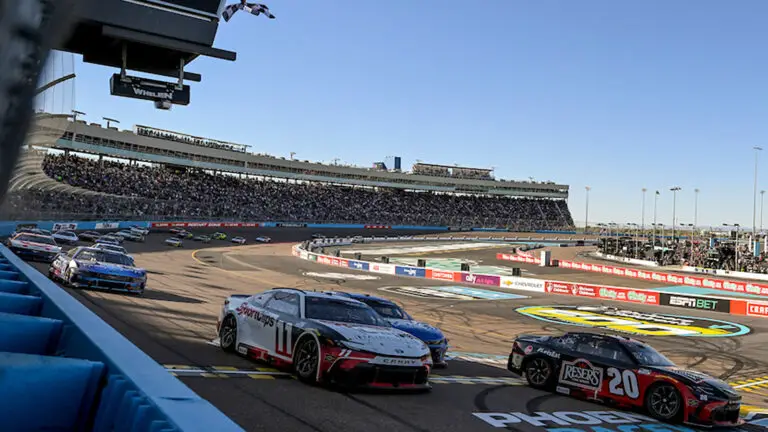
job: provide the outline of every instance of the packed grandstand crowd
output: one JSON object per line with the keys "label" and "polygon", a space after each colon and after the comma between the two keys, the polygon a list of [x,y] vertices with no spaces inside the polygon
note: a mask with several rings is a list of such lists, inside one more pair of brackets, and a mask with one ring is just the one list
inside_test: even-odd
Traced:
{"label": "packed grandstand crowd", "polygon": [[599,244],[598,249],[603,252],[618,256],[654,261],[663,266],[672,265],[684,265],[704,268],[757,273],[768,273],[768,253],[762,252],[755,257],[747,244],[741,242],[738,247],[738,261],[735,261],[737,257],[735,241],[731,240],[717,239],[711,246],[708,238],[696,239],[692,241],[683,239],[661,241],[657,238],[655,248],[651,240],[647,239],[640,241],[635,238],[603,239]]}
{"label": "packed grandstand crowd", "polygon": [[101,193],[97,195],[82,195],[59,191],[27,190],[13,192],[0,211],[2,218],[27,219],[35,215],[68,214],[88,218],[223,218],[245,220],[321,222],[466,226],[502,226],[516,230],[560,229],[573,227],[573,221],[565,201],[557,200],[461,195],[354,187],[305,182],[291,182],[251,178],[158,166],[146,166],[63,155],[47,155],[43,163],[43,171],[61,183]]}

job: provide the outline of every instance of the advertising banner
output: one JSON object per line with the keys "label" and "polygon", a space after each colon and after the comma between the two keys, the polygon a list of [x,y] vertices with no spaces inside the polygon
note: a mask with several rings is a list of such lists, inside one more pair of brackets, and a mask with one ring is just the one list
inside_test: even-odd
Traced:
{"label": "advertising banner", "polygon": [[427,269],[426,277],[432,279],[448,281],[455,281],[455,272],[451,271],[442,270],[434,269]]}
{"label": "advertising banner", "polygon": [[334,266],[345,267],[349,267],[348,261],[349,260],[340,258],[333,257],[331,260],[330,264]]}
{"label": "advertising banner", "polygon": [[560,294],[571,295],[572,290],[573,288],[573,284],[565,282],[551,281],[545,281],[545,290],[547,293]]}
{"label": "advertising banner", "polygon": [[17,224],[16,227],[16,231],[18,231],[22,229],[34,229],[38,227],[39,226],[35,223],[27,223],[23,224]]}
{"label": "advertising banner", "polygon": [[724,299],[708,298],[689,295],[685,295],[666,293],[660,293],[660,305],[677,307],[690,309],[722,312],[727,313],[731,313],[730,300]]}
{"label": "advertising banner", "polygon": [[555,281],[545,281],[545,291],[548,293],[559,294],[608,300],[657,305],[659,304],[659,293],[652,291],[630,289],[628,288],[603,286]]}
{"label": "advertising banner", "polygon": [[119,227],[119,223],[117,222],[100,222],[95,224],[95,229],[97,230],[118,229]]}
{"label": "advertising banner", "polygon": [[379,263],[375,263],[371,262],[369,265],[369,271],[383,274],[387,274],[394,275],[396,270],[396,266],[391,264]]}
{"label": "advertising banner", "polygon": [[352,260],[348,260],[348,265],[351,269],[367,271],[369,270],[369,263],[367,262]]}
{"label": "advertising banner", "polygon": [[388,225],[365,225],[364,228],[367,229],[389,229],[392,227]]}
{"label": "advertising banner", "polygon": [[500,286],[504,288],[537,292],[545,292],[545,281],[543,280],[519,277],[511,276],[502,276],[500,282]]}
{"label": "advertising banner", "polygon": [[304,250],[300,250],[299,255],[301,259],[307,260],[309,255],[309,253],[308,252]]}
{"label": "advertising banner", "polygon": [[53,232],[62,231],[72,231],[77,229],[77,223],[54,223],[53,226],[52,230]]}
{"label": "advertising banner", "polygon": [[395,266],[395,274],[398,275],[423,278],[426,276],[426,272],[425,268],[417,267],[413,267]]}
{"label": "advertising banner", "polygon": [[253,222],[151,222],[149,227],[160,228],[174,227],[205,228],[234,227],[260,227],[259,223]]}
{"label": "advertising banner", "polygon": [[540,264],[541,260],[530,255],[521,255],[505,253],[499,253],[495,256],[500,260],[503,260],[524,263],[533,264]]}
{"label": "advertising banner", "polygon": [[755,303],[746,301],[746,315],[751,316],[764,317],[768,318],[768,303]]}
{"label": "advertising banner", "polygon": [[317,262],[320,264],[331,265],[332,263],[332,258],[328,256],[324,255],[318,255],[317,258]]}
{"label": "advertising banner", "polygon": [[308,260],[313,261],[317,261],[318,259],[318,254],[308,253]]}
{"label": "advertising banner", "polygon": [[275,223],[276,227],[289,228],[303,228],[307,227],[307,223]]}
{"label": "advertising banner", "polygon": [[459,277],[459,282],[474,284],[496,286],[500,286],[501,276],[491,275],[475,274],[463,272],[455,272],[455,276]]}

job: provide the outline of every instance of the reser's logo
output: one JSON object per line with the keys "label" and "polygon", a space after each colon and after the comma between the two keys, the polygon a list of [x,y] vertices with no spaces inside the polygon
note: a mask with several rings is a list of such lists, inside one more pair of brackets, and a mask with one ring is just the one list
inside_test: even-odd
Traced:
{"label": "reser's logo", "polygon": [[560,382],[587,389],[593,390],[597,390],[601,387],[603,376],[602,369],[593,366],[589,361],[583,359],[579,359],[572,362],[564,361],[560,378]]}

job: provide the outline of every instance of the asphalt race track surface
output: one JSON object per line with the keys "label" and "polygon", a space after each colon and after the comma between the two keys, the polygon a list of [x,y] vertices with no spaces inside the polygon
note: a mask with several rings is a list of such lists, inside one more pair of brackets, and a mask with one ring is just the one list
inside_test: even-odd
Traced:
{"label": "asphalt race track surface", "polygon": [[[371,235],[370,229],[364,233],[285,229],[224,229],[230,236],[243,235],[251,241],[258,235],[269,235],[276,244],[236,246],[224,240],[205,245],[186,240],[183,249],[168,248],[161,242],[169,235],[157,233],[150,235],[146,243],[125,243],[126,248],[135,256],[138,265],[149,270],[149,285],[143,297],[64,288],[157,361],[174,371],[190,388],[210,401],[248,431],[437,431],[488,431],[498,429],[489,423],[498,418],[473,414],[490,412],[507,413],[507,429],[529,431],[559,428],[606,432],[618,430],[614,423],[649,424],[649,420],[632,418],[619,419],[591,411],[611,411],[603,406],[530,389],[503,368],[515,335],[525,333],[548,334],[585,328],[545,322],[521,315],[515,309],[527,306],[579,304],[572,298],[516,291],[524,297],[510,300],[462,300],[402,295],[390,287],[425,287],[455,284],[383,275],[364,281],[371,274],[317,264],[290,256],[290,246],[318,231],[330,235]],[[223,352],[214,344],[216,320],[223,301],[230,294],[259,292],[277,286],[309,289],[366,292],[397,300],[416,318],[439,326],[449,338],[455,355],[447,369],[434,371],[432,393],[423,394],[344,393],[320,387],[307,386],[273,369]],[[757,379],[768,375],[768,345],[763,334],[768,326],[767,320],[740,318],[738,323],[750,327],[748,335],[728,338],[651,337],[654,346],[682,366],[692,367],[731,382]],[[525,414],[564,412],[580,412],[592,421],[564,421],[539,423]],[[744,393],[744,403],[768,406],[768,392],[757,386]],[[632,305],[635,312],[680,314],[680,309]],[[685,315],[733,322],[733,318],[726,314],[691,311]],[[631,430],[676,430],[654,425]],[[47,271],[47,265],[33,264],[41,271]],[[620,308],[626,304],[604,302]],[[195,234],[214,230],[194,230]],[[391,234],[377,230],[376,235]]]}

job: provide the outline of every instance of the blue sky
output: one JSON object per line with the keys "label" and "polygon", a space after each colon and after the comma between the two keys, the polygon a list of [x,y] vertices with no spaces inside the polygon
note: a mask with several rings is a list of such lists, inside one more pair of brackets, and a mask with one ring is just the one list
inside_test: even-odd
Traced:
{"label": "blue sky", "polygon": [[[700,188],[698,220],[703,225],[730,222],[752,225],[753,146],[768,144],[768,51],[766,47],[768,2],[760,0],[729,2],[709,0],[644,1],[586,0],[389,1],[331,0],[322,1],[268,0],[276,20],[239,14],[220,27],[216,46],[239,52],[236,63],[200,58],[188,69],[203,74],[203,83],[193,84],[192,105],[167,112],[155,110],[150,103],[110,97],[107,82],[114,70],[77,63],[76,105],[94,122],[105,116],[121,119],[123,128],[138,123],[251,145],[255,151],[287,156],[293,150],[300,159],[327,161],[334,159],[365,166],[391,155],[401,155],[408,166],[417,159],[427,162],[496,168],[499,178],[549,180],[571,184],[570,208],[576,220],[584,221],[585,185],[590,185],[590,221],[640,222],[642,187],[648,188],[646,223],[652,222],[653,190],[663,191],[658,203],[659,222],[672,223],[672,197],[668,189],[678,185],[678,220],[685,223],[693,222],[694,188]],[[768,190],[768,148],[764,146],[760,186]]]}

